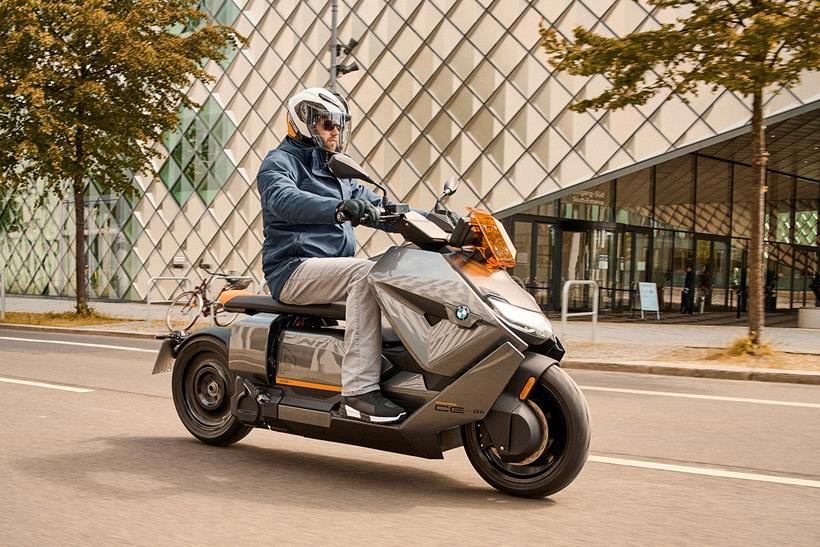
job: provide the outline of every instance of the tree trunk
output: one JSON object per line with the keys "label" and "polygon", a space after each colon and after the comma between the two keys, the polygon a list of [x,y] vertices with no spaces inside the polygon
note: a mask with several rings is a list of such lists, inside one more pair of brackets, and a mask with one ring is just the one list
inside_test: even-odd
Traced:
{"label": "tree trunk", "polygon": [[749,310],[749,336],[754,344],[761,344],[764,321],[764,288],[763,284],[764,258],[764,226],[765,198],[767,190],[766,179],[766,168],[768,160],[768,154],[766,150],[765,131],[763,124],[763,90],[757,90],[753,96],[752,139],[754,174],[752,212],[751,237],[749,257],[749,282],[747,295]]}
{"label": "tree trunk", "polygon": [[[75,256],[76,306],[76,314],[85,315],[90,313],[87,301],[87,260],[85,244],[84,184],[83,165],[83,144],[82,140],[83,128],[78,126],[75,137],[75,161],[77,165],[77,171],[73,178],[73,188],[75,219]],[[83,110],[79,109],[81,115]]]}
{"label": "tree trunk", "polygon": [[73,182],[73,187],[75,218],[75,261],[76,269],[75,273],[76,289],[76,312],[81,315],[87,315],[90,311],[87,302],[86,282],[87,278],[87,264],[85,244],[84,195],[84,182],[81,175],[76,175]]}

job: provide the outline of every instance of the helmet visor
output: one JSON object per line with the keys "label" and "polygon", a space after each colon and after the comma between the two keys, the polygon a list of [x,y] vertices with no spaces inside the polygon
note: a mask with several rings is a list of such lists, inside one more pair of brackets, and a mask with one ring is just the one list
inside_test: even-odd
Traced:
{"label": "helmet visor", "polygon": [[317,145],[334,152],[344,152],[349,141],[351,126],[349,115],[344,112],[331,112],[324,106],[302,103],[299,114],[301,119],[307,126]]}

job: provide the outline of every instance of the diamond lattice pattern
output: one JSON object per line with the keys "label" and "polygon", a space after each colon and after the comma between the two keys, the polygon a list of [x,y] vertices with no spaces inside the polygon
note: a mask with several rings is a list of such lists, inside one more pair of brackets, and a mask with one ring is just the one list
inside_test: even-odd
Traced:
{"label": "diamond lattice pattern", "polygon": [[[355,126],[349,153],[389,187],[394,198],[428,208],[450,174],[460,175],[464,184],[448,205],[456,211],[475,205],[497,212],[719,134],[749,122],[747,102],[729,93],[705,93],[689,102],[661,97],[642,107],[607,113],[578,114],[567,110],[571,101],[596,94],[606,81],[552,73],[539,46],[538,23],[543,20],[567,37],[580,24],[614,36],[657,27],[661,23],[645,4],[631,0],[544,1],[504,0],[410,1],[342,0],[339,4],[339,35],[343,42],[355,37],[361,43],[344,63],[357,62],[362,69],[339,78],[339,89],[348,97]],[[211,85],[193,84],[188,96],[203,106],[196,112],[182,111],[180,129],[157,146],[168,156],[156,165],[157,177],[136,177],[140,197],[132,205],[121,198],[89,195],[89,238],[100,243],[90,244],[92,295],[136,299],[167,297],[177,286],[174,281],[150,285],[152,276],[195,276],[193,265],[202,260],[261,280],[261,217],[254,177],[265,154],[285,136],[283,104],[299,88],[328,84],[331,1],[210,0],[200,3],[215,21],[233,26],[250,40],[244,48],[208,68],[216,79]],[[0,250],[8,265],[11,292],[73,295],[71,249],[73,245],[70,204],[54,200],[35,212],[26,200],[14,199],[3,202],[0,229],[7,233]],[[809,74],[800,86],[769,99],[768,115],[818,99],[818,76]],[[362,257],[381,253],[395,241],[389,234],[362,229],[357,232]],[[681,212],[670,208],[667,224],[678,225]],[[14,222],[22,222],[26,229],[11,231]]]}

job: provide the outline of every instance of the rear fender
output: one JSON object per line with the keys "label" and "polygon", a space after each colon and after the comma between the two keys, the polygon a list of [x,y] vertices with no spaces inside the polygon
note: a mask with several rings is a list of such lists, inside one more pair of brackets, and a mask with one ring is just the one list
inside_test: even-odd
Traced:
{"label": "rear fender", "polygon": [[209,327],[196,332],[184,337],[172,337],[164,340],[156,359],[152,374],[161,374],[171,372],[177,359],[183,352],[188,353],[193,344],[207,340],[223,346],[227,352],[230,340],[230,329],[223,327]]}

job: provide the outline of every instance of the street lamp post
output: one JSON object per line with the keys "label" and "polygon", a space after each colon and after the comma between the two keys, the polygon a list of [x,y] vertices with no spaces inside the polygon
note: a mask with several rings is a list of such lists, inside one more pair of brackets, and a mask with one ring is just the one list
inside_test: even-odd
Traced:
{"label": "street lamp post", "polygon": [[353,72],[359,69],[358,63],[354,62],[349,65],[339,65],[338,60],[339,54],[343,52],[347,58],[358,44],[358,40],[351,38],[346,45],[340,44],[338,38],[338,0],[331,0],[331,33],[330,52],[331,56],[330,75],[330,90],[337,93],[337,80],[338,76]]}
{"label": "street lamp post", "polygon": [[337,57],[338,53],[337,42],[337,27],[338,5],[338,0],[332,0],[331,5],[332,20],[331,29],[331,41],[330,50],[331,56],[330,79],[330,83],[331,91],[336,92],[337,68]]}

